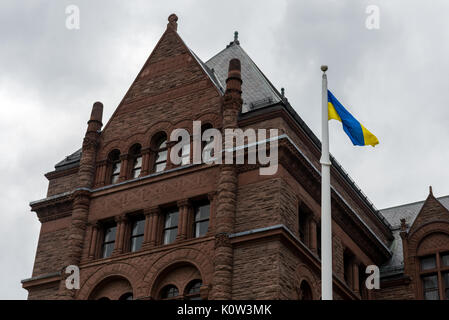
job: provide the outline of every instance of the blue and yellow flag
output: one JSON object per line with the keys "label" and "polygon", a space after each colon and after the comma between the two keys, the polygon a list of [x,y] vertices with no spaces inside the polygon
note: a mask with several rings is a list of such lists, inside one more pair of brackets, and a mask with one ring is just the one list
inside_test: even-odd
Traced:
{"label": "blue and yellow flag", "polygon": [[343,128],[346,133],[349,137],[354,145],[361,146],[369,145],[374,146],[379,143],[377,137],[370,132],[343,107],[342,105],[328,89],[328,120],[334,119],[342,122]]}

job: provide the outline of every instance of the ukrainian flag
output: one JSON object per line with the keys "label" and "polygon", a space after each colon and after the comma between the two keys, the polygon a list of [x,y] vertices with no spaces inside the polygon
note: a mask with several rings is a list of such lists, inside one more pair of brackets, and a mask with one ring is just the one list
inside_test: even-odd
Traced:
{"label": "ukrainian flag", "polygon": [[354,145],[361,146],[369,145],[374,146],[379,143],[377,137],[370,132],[343,107],[342,105],[328,89],[328,120],[334,119],[342,122],[343,128],[346,133],[349,137]]}

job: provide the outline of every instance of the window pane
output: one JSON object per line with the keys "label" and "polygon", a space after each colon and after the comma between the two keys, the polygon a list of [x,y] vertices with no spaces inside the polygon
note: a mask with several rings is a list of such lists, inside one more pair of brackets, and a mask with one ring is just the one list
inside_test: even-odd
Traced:
{"label": "window pane", "polygon": [[115,175],[113,175],[111,181],[112,185],[113,184],[117,183],[119,179],[119,175],[117,174]]}
{"label": "window pane", "polygon": [[160,151],[157,155],[156,162],[158,163],[164,161],[168,160],[167,159],[167,150],[163,151]]}
{"label": "window pane", "polygon": [[135,221],[133,225],[132,231],[132,235],[134,236],[138,235],[142,235],[144,234],[144,230],[145,220],[143,219],[141,220]]}
{"label": "window pane", "polygon": [[110,243],[107,243],[103,245],[103,252],[102,257],[105,258],[110,257],[114,248],[114,242]]}
{"label": "window pane", "polygon": [[438,287],[438,284],[437,275],[430,275],[432,276],[427,276],[423,277],[423,285],[424,289],[433,289]]}
{"label": "window pane", "polygon": [[422,278],[423,284],[424,298],[427,300],[435,300],[439,299],[438,288],[438,279],[437,275],[429,275],[431,276],[426,276]]}
{"label": "window pane", "polygon": [[436,268],[436,257],[434,256],[431,256],[427,257],[421,258],[421,269],[423,270],[427,270]]}
{"label": "window pane", "polygon": [[209,219],[210,211],[210,204],[206,204],[204,205],[203,205],[196,207],[195,220],[196,221],[207,219]]}
{"label": "window pane", "polygon": [[199,237],[203,236],[207,233],[208,229],[209,221],[207,220],[205,221],[196,223],[195,232],[195,237]]}
{"label": "window pane", "polygon": [[174,229],[169,229],[164,231],[164,244],[169,244],[174,242],[176,238],[177,234],[178,228],[172,228]]}
{"label": "window pane", "polygon": [[114,226],[112,227],[106,228],[105,231],[104,238],[104,242],[111,242],[115,241],[116,233],[116,226]]}
{"label": "window pane", "polygon": [[131,252],[134,252],[140,250],[142,246],[143,240],[143,234],[142,236],[134,237],[131,240]]}
{"label": "window pane", "polygon": [[449,253],[445,253],[441,255],[441,262],[443,266],[449,266]]}
{"label": "window pane", "polygon": [[444,288],[445,296],[445,300],[449,300],[449,273],[444,273],[443,276]]}
{"label": "window pane", "polygon": [[113,164],[113,170],[112,174],[119,174],[120,172],[121,163],[119,162],[117,162]]}
{"label": "window pane", "polygon": [[179,295],[179,291],[176,286],[170,285],[162,289],[161,298],[164,299],[177,297]]}
{"label": "window pane", "polygon": [[138,157],[137,159],[136,157],[134,164],[134,168],[141,168],[142,164],[142,157]]}
{"label": "window pane", "polygon": [[160,172],[164,171],[166,167],[166,163],[164,161],[163,163],[157,164],[155,168],[155,172]]}
{"label": "window pane", "polygon": [[177,227],[178,223],[178,211],[174,211],[166,213],[165,218],[165,228]]}
{"label": "window pane", "polygon": [[161,143],[160,141],[159,148],[159,149],[166,148],[167,146],[167,141],[165,138]]}
{"label": "window pane", "polygon": [[439,300],[438,290],[433,290],[435,291],[429,291],[424,293],[424,299],[427,300]]}
{"label": "window pane", "polygon": [[139,177],[140,173],[141,173],[141,169],[139,167],[138,169],[134,169],[133,171],[132,178],[136,178]]}

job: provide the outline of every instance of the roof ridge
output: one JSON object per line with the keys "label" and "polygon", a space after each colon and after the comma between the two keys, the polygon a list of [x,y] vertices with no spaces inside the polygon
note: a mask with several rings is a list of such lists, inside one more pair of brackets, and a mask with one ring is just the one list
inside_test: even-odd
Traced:
{"label": "roof ridge", "polygon": [[[380,210],[381,212],[387,210],[398,208],[406,206],[415,205],[420,203],[424,204],[427,198],[426,199],[418,201],[416,201],[399,205],[389,207],[381,209]],[[447,196],[435,197],[435,199],[437,199],[439,201],[445,198],[449,198],[449,195],[445,195]]]}

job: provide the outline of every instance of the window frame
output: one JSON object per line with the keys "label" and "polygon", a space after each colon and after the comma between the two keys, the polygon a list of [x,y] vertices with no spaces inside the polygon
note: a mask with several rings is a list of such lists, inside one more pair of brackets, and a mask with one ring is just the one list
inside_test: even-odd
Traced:
{"label": "window frame", "polygon": [[[139,214],[139,215],[134,216],[130,219],[129,228],[129,246],[128,251],[131,252],[137,252],[141,250],[142,248],[145,235],[145,217]],[[140,222],[143,223],[143,229],[141,234],[138,234],[134,235],[133,232],[135,224]],[[142,242],[140,248],[136,250],[133,250],[133,239],[135,239],[136,238],[142,238]]]}
{"label": "window frame", "polygon": [[[189,281],[185,289],[184,296],[182,297],[186,300],[202,300],[201,295],[201,286],[203,286],[203,284],[202,280],[198,279],[194,279],[190,281]],[[191,289],[195,287],[199,283],[198,291],[196,292],[190,293]]]}
{"label": "window frame", "polygon": [[[103,225],[102,230],[102,238],[100,256],[101,259],[106,259],[111,257],[113,252],[115,249],[117,234],[117,224],[114,222],[107,222]],[[106,233],[108,229],[113,229],[111,228],[115,228],[113,240],[108,241],[104,241],[106,240]],[[105,256],[105,249],[106,245],[111,245],[109,244],[113,244],[113,247],[111,252],[109,256]]]}
{"label": "window frame", "polygon": [[[449,290],[449,285],[446,289],[444,281],[444,275],[448,274],[449,277],[449,265],[444,266],[442,262],[442,255],[449,255],[449,250],[445,249],[443,250],[436,250],[431,253],[427,254],[423,254],[417,257],[418,259],[418,268],[420,295],[421,299],[425,300],[424,277],[436,275],[437,277],[437,284],[438,300],[449,300],[449,294],[446,299],[446,290]],[[430,269],[423,270],[421,264],[422,260],[433,256],[435,259],[435,267]]]}
{"label": "window frame", "polygon": [[[168,147],[168,141],[167,136],[164,132],[164,134],[160,134],[160,136],[155,139],[154,147],[154,159],[153,163],[152,170],[153,173],[157,173],[165,171],[167,168],[168,160],[169,156]],[[162,152],[166,152],[166,156],[165,159],[166,160],[158,161],[159,156]],[[165,167],[161,170],[157,170],[158,165],[163,164],[161,163],[165,163]],[[165,147],[160,147],[164,144],[165,142]]]}
{"label": "window frame", "polygon": [[[179,230],[179,226],[180,220],[179,222],[180,216],[180,211],[178,207],[170,207],[172,208],[168,208],[163,211],[163,217],[162,221],[163,225],[162,234],[162,245],[168,245],[174,243],[178,234]],[[166,227],[167,220],[167,216],[172,213],[177,213],[177,221],[176,226],[174,226]],[[167,243],[165,242],[166,236],[166,232],[168,231],[170,232],[174,230],[176,230],[176,235],[173,240],[173,241]]]}
{"label": "window frame", "polygon": [[[159,294],[160,295],[158,295],[161,300],[176,300],[180,298],[180,293],[179,289],[176,285],[172,284],[168,284],[166,285],[160,289]],[[163,297],[164,292],[169,289],[176,289],[177,291],[177,295],[165,297]]]}
{"label": "window frame", "polygon": [[[209,231],[210,225],[211,209],[211,205],[210,201],[206,200],[205,200],[197,202],[194,205],[193,228],[193,238],[200,238],[206,236]],[[197,209],[201,207],[206,205],[209,206],[209,213],[207,219],[205,218],[197,220],[196,215],[197,217]],[[206,233],[202,235],[197,236],[197,226],[202,223],[207,221],[208,223],[208,227]]]}

